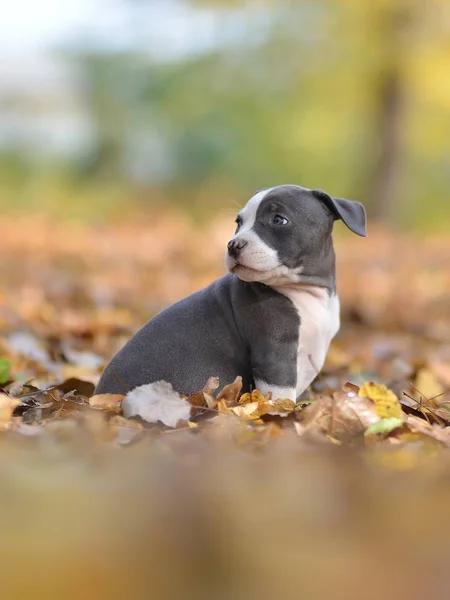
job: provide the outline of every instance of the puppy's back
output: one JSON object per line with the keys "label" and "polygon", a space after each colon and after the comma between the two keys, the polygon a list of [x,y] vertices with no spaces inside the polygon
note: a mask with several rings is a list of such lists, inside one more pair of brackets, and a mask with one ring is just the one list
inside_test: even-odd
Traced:
{"label": "puppy's back", "polygon": [[219,376],[221,386],[231,382],[238,374],[244,378],[244,389],[250,389],[252,379],[248,348],[239,331],[234,317],[233,304],[248,284],[243,284],[235,275],[226,275],[205,288],[165,309],[145,324],[112,359],[105,369],[97,386],[96,393],[113,393],[124,394],[138,386],[161,380],[168,381],[178,393],[188,394],[201,390],[209,376]]}

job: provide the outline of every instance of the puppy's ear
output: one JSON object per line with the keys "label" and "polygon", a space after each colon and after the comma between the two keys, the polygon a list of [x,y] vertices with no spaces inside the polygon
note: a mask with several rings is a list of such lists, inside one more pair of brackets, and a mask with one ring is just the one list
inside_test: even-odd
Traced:
{"label": "puppy's ear", "polygon": [[363,237],[367,236],[367,231],[366,227],[367,223],[367,218],[365,208],[361,203],[340,198],[335,198],[330,196],[321,190],[312,190],[313,195],[324,203],[331,211],[335,215],[335,219],[341,219],[349,229],[358,235]]}

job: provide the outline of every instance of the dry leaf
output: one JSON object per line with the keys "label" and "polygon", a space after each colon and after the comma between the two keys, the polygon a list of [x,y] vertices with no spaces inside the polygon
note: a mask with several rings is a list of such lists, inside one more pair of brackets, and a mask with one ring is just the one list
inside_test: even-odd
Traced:
{"label": "dry leaf", "polygon": [[125,396],[118,394],[99,394],[93,396],[89,399],[89,403],[91,407],[105,410],[113,412],[120,413],[121,411],[121,403]]}
{"label": "dry leaf", "polygon": [[367,398],[362,398],[357,396],[353,393],[348,394],[342,391],[334,394],[332,398],[328,396],[321,396],[299,413],[299,419],[307,428],[320,429],[322,432],[338,439],[347,439],[350,437],[362,434],[370,426],[380,421],[380,417],[376,413],[374,403]]}
{"label": "dry leaf", "polygon": [[261,415],[260,410],[260,406],[258,402],[252,402],[244,404],[231,408],[231,411],[237,416],[244,419],[251,420],[255,419],[259,419]]}
{"label": "dry leaf", "polygon": [[78,378],[74,377],[70,377],[60,384],[55,387],[59,390],[64,394],[70,392],[75,391],[80,394],[87,397],[92,397],[95,387],[93,383],[89,381],[82,380]]}
{"label": "dry leaf", "polygon": [[261,404],[266,402],[266,397],[258,390],[254,390],[250,393],[246,393],[242,395],[239,399],[239,403],[242,404],[253,402],[256,402]]}
{"label": "dry leaf", "polygon": [[189,395],[187,401],[192,405],[193,409],[191,415],[193,417],[204,412],[205,409],[214,409],[217,405],[217,401],[208,393],[204,391]]}
{"label": "dry leaf", "polygon": [[21,401],[14,398],[10,398],[7,394],[0,393],[0,427],[8,426],[12,420],[12,416],[14,411],[17,407],[21,405]]}
{"label": "dry leaf", "polygon": [[229,407],[224,399],[222,399],[217,401],[217,410],[218,410],[220,414],[230,414],[232,413],[232,409]]}
{"label": "dry leaf", "polygon": [[186,400],[194,407],[199,409],[204,408],[208,406],[205,396],[204,392],[200,392],[192,394]]}
{"label": "dry leaf", "polygon": [[418,371],[414,384],[417,391],[415,395],[420,401],[419,395],[430,402],[435,398],[442,395],[444,391],[444,389],[437,379],[435,374],[431,370],[426,368],[423,368]]}
{"label": "dry leaf", "polygon": [[[450,387],[450,361],[435,359],[431,360],[428,366],[432,373],[434,374],[438,381],[442,382],[445,386]],[[416,383],[416,387],[419,389]]]}
{"label": "dry leaf", "polygon": [[219,379],[218,377],[209,377],[202,391],[207,394],[211,396],[213,396],[214,393],[218,388],[220,384]]}
{"label": "dry leaf", "polygon": [[296,403],[289,399],[278,398],[278,399],[265,402],[265,407],[266,411],[264,414],[283,416],[287,416],[293,412],[296,408]]}
{"label": "dry leaf", "polygon": [[136,420],[128,419],[120,415],[113,415],[109,420],[109,424],[118,427],[123,427],[135,429],[140,430],[144,427],[142,423]]}
{"label": "dry leaf", "polygon": [[419,433],[427,436],[443,444],[448,447],[450,447],[450,428],[444,428],[436,424],[431,425],[423,419],[412,415],[407,415],[406,424],[412,433]]}
{"label": "dry leaf", "polygon": [[367,382],[359,389],[358,396],[361,398],[368,398],[374,402],[376,414],[381,418],[390,418],[394,417],[399,418],[403,418],[404,416],[400,403],[396,395],[392,391],[382,384],[377,384],[373,382]]}
{"label": "dry leaf", "polygon": [[360,387],[350,382],[347,382],[343,385],[342,390],[347,393],[351,393],[358,394]]}
{"label": "dry leaf", "polygon": [[226,385],[217,396],[217,401],[223,400],[228,405],[236,404],[240,393],[242,388],[242,376],[237,376],[233,383]]}

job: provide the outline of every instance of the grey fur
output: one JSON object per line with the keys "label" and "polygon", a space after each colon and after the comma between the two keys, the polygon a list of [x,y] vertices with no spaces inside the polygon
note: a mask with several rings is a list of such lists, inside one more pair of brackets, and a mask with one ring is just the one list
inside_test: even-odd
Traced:
{"label": "grey fur", "polygon": [[[273,189],[265,196],[258,209],[256,222],[253,229],[267,245],[277,250],[282,263],[293,269],[303,267],[299,278],[304,283],[325,287],[331,293],[335,292],[335,256],[331,237],[334,220],[334,216],[322,202],[318,202],[311,191],[294,185],[283,185]],[[281,228],[274,227],[270,225],[271,217],[277,214],[287,217],[289,224]]]}
{"label": "grey fur", "polygon": [[[333,222],[340,217],[348,227],[360,235],[366,235],[366,218],[364,208],[359,203],[334,198],[319,190],[312,191],[293,184],[272,188],[256,200],[246,218],[252,225],[240,234],[240,225],[228,248],[228,265],[231,273],[217,280],[209,286],[171,306],[146,323],[112,359],[104,371],[96,389],[96,393],[125,393],[137,386],[160,380],[169,381],[179,393],[189,394],[201,390],[209,376],[218,376],[222,386],[232,382],[238,374],[243,377],[243,391],[249,391],[255,384],[255,380],[295,392],[298,374],[297,363],[301,326],[299,314],[291,299],[271,286],[309,284],[327,289],[329,299],[336,294],[335,257],[332,240]],[[268,271],[258,269],[263,255],[267,257]],[[283,223],[278,225],[273,218],[281,216]],[[253,266],[244,260],[255,261]]]}
{"label": "grey fur", "polygon": [[315,197],[323,201],[332,211],[336,219],[342,220],[351,231],[363,237],[367,236],[367,231],[366,227],[367,223],[367,218],[365,208],[361,203],[341,198],[332,197],[321,190],[313,190],[312,192]]}
{"label": "grey fur", "polygon": [[222,385],[232,382],[238,374],[243,376],[243,389],[247,391],[254,386],[254,378],[261,376],[273,385],[295,385],[296,375],[295,366],[296,350],[298,342],[299,316],[289,299],[269,287],[259,283],[250,284],[242,281],[235,275],[228,274],[203,289],[169,307],[145,324],[112,359],[104,371],[96,389],[96,393],[125,393],[137,386],[159,380],[169,381],[179,393],[189,394],[201,390],[209,376],[218,376]]}

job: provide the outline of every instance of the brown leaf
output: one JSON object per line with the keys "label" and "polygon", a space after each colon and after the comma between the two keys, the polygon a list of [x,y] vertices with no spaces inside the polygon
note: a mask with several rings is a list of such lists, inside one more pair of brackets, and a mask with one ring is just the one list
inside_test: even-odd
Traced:
{"label": "brown leaf", "polygon": [[127,419],[120,415],[113,415],[109,420],[109,424],[118,427],[125,427],[140,430],[144,429],[144,425],[140,422],[136,420],[132,419]]}
{"label": "brown leaf", "polygon": [[357,397],[352,391],[349,395],[343,391],[334,393],[333,398],[326,396],[321,396],[299,413],[299,418],[302,424],[308,428],[322,431],[322,432],[338,439],[347,439],[362,434],[371,425],[380,421],[380,417],[376,414],[375,405],[370,399]]}
{"label": "brown leaf", "polygon": [[56,386],[56,389],[60,390],[64,394],[73,391],[75,391],[82,395],[87,397],[91,397],[95,389],[95,385],[91,382],[78,379],[78,378],[73,377],[67,379],[62,383]]}
{"label": "brown leaf", "polygon": [[214,394],[214,393],[218,388],[220,384],[219,379],[218,377],[209,377],[202,391],[211,396]]}
{"label": "brown leaf", "polygon": [[236,404],[243,385],[241,376],[237,376],[233,383],[226,385],[217,396],[216,400],[219,401],[223,400],[227,405],[231,405]]}
{"label": "brown leaf", "polygon": [[357,385],[350,382],[346,382],[342,387],[342,390],[347,393],[351,393],[358,394],[360,388]]}
{"label": "brown leaf", "polygon": [[438,381],[445,385],[445,386],[450,387],[450,361],[435,359],[429,363],[429,367],[430,371],[434,374]]}
{"label": "brown leaf", "polygon": [[125,396],[120,394],[99,394],[92,396],[89,400],[89,405],[94,408],[101,409],[108,411],[119,413],[121,412],[121,403]]}
{"label": "brown leaf", "polygon": [[450,447],[450,428],[444,428],[436,423],[432,425],[423,419],[409,414],[406,419],[406,424],[412,433],[419,433],[427,436],[443,444],[448,447]]}
{"label": "brown leaf", "polygon": [[280,399],[273,400],[266,402],[265,406],[266,412],[263,414],[286,416],[293,412],[296,408],[296,403],[289,399],[278,398]]}
{"label": "brown leaf", "polygon": [[193,417],[204,412],[205,411],[201,409],[214,409],[217,405],[217,401],[208,393],[203,391],[191,395],[186,399],[193,406],[191,417]]}

